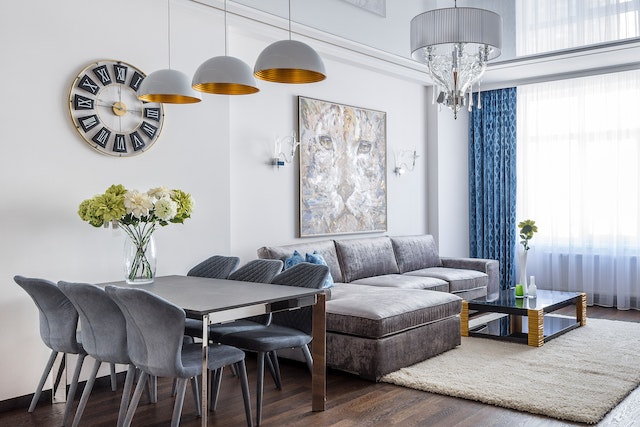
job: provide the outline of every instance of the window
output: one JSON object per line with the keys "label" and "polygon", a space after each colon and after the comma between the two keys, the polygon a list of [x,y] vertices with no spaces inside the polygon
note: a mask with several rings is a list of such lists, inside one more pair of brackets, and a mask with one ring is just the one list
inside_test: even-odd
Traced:
{"label": "window", "polygon": [[542,288],[587,291],[592,302],[624,308],[640,308],[640,121],[640,71],[625,72],[518,87],[518,196],[517,219],[535,219],[540,231],[534,238],[527,271],[542,277]]}

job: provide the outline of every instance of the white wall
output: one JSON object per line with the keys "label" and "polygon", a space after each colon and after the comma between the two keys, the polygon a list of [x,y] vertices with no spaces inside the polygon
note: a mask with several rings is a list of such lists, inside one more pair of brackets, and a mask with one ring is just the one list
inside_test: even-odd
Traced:
{"label": "white wall", "polygon": [[[166,6],[154,0],[113,0],[107,3],[96,0],[68,0],[63,2],[35,1],[0,3],[0,31],[4,101],[0,106],[0,125],[2,201],[0,205],[0,323],[4,325],[0,330],[0,401],[32,393],[48,354],[38,335],[38,315],[32,302],[11,278],[16,274],[60,280],[99,282],[121,279],[122,236],[112,237],[112,231],[92,228],[77,217],[77,206],[82,200],[104,191],[112,182],[143,190],[163,184],[190,192],[197,202],[193,217],[183,225],[171,225],[157,231],[158,274],[183,274],[195,263],[212,254],[234,253],[246,260],[255,257],[255,250],[263,244],[291,243],[297,236],[297,169],[290,164],[278,171],[267,165],[274,137],[297,128],[297,95],[303,95],[387,112],[388,151],[416,147],[421,156],[415,171],[398,178],[388,170],[388,234],[414,234],[427,232],[427,161],[431,161],[426,148],[426,92],[423,85],[389,72],[376,72],[370,58],[365,69],[358,69],[358,55],[328,46],[316,46],[326,60],[329,79],[316,85],[291,86],[259,82],[260,94],[236,97],[205,95],[202,104],[165,106],[165,125],[158,141],[149,152],[131,158],[119,159],[98,154],[81,139],[70,122],[67,100],[70,85],[77,74],[90,62],[100,59],[120,59],[148,72],[167,66]],[[171,67],[191,75],[204,59],[224,53],[221,12],[187,0],[172,0]],[[278,36],[257,22],[231,19],[230,53],[252,64],[260,51]],[[453,145],[445,158],[458,166],[460,156],[466,168],[466,154]],[[451,191],[445,204],[456,208],[447,224],[457,223],[456,191]],[[446,176],[440,184],[461,185]],[[443,237],[455,226],[441,226]],[[459,216],[466,225],[466,211]],[[439,208],[440,219],[448,213]],[[439,170],[448,169],[438,161]]]}
{"label": "white wall", "polygon": [[469,114],[465,109],[461,109],[456,120],[451,110],[432,104],[432,87],[427,90],[428,103],[426,107],[427,127],[427,180],[428,230],[435,238],[441,256],[469,257],[469,231],[468,140]]}

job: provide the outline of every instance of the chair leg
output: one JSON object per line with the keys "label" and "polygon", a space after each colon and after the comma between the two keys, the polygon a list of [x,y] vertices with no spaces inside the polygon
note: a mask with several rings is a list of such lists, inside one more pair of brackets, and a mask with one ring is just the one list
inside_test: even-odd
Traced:
{"label": "chair leg", "polygon": [[[202,416],[200,395],[199,378],[200,377],[196,376],[191,378],[192,391],[193,393],[196,412],[198,417]],[[200,382],[202,380],[201,376],[200,378]]]}
{"label": "chair leg", "polygon": [[117,427],[123,427],[124,421],[129,404],[130,395],[136,373],[136,369],[134,365],[130,364],[127,370],[120,406],[117,423]]}
{"label": "chair leg", "polygon": [[[215,412],[217,405],[222,380],[223,368],[221,368],[211,372],[212,380],[210,383],[209,389],[211,394],[210,397],[210,410]],[[213,386],[211,386],[211,383],[213,383]]]}
{"label": "chair leg", "polygon": [[282,390],[281,376],[280,372],[278,359],[276,351],[268,352],[268,361],[270,361],[271,371],[277,389]]}
{"label": "chair leg", "polygon": [[83,364],[86,355],[79,353],[75,368],[74,373],[67,397],[67,401],[65,405],[65,411],[63,419],[63,425],[67,425],[67,422],[70,414],[78,384],[79,378]]}
{"label": "chair leg", "polygon": [[256,425],[261,425],[262,406],[263,392],[264,374],[264,370],[265,358],[266,354],[263,352],[259,352],[257,355],[257,387],[256,391],[257,395],[256,418]]}
{"label": "chair leg", "polygon": [[[242,360],[234,364],[241,380],[241,384],[246,417],[248,426],[253,427],[251,408],[249,389],[246,370],[245,362],[246,361]],[[222,373],[222,369],[220,375],[220,377]]]}
{"label": "chair leg", "polygon": [[142,393],[147,383],[148,375],[146,372],[141,372],[139,377],[138,382],[130,403],[123,423],[123,427],[130,427],[131,423],[139,402]]}
{"label": "chair leg", "polygon": [[148,398],[150,403],[157,403],[157,377],[149,375],[147,381],[147,392]]}
{"label": "chair leg", "polygon": [[49,358],[35,392],[28,410],[29,413],[33,412],[41,395],[42,390],[50,372],[52,368],[58,353],[53,349]]}
{"label": "chair leg", "polygon": [[179,425],[183,404],[188,378],[179,378],[177,382],[177,394],[175,399],[173,412],[171,424],[171,427],[178,427]]}
{"label": "chair leg", "polygon": [[63,353],[54,383],[53,387],[52,392],[54,396],[58,389],[62,376],[65,371],[67,355],[66,353]]}
{"label": "chair leg", "polygon": [[[93,387],[99,368],[101,365],[101,361],[95,360],[94,364],[93,369],[86,383],[77,409],[73,420],[72,427],[76,427],[79,425],[82,415],[87,403]],[[71,401],[68,398],[67,402]]]}
{"label": "chair leg", "polygon": [[309,371],[312,375],[313,369],[313,360],[308,345],[301,346],[306,362]]}
{"label": "chair leg", "polygon": [[116,368],[115,363],[111,363],[110,366],[110,372],[111,388],[114,393],[117,389],[117,385]]}

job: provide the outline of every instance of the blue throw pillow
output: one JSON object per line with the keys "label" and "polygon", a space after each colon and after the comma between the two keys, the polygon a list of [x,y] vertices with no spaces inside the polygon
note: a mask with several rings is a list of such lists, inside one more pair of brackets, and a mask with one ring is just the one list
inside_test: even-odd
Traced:
{"label": "blue throw pillow", "polygon": [[287,269],[291,267],[300,263],[305,262],[305,258],[296,250],[294,250],[293,255],[285,260],[285,264],[284,268]]}
{"label": "blue throw pillow", "polygon": [[[323,257],[315,251],[311,254],[307,253],[305,259],[308,263],[323,265],[327,266],[327,264]],[[323,288],[325,289],[334,287],[334,282],[332,278],[331,273],[329,273],[324,283]]]}

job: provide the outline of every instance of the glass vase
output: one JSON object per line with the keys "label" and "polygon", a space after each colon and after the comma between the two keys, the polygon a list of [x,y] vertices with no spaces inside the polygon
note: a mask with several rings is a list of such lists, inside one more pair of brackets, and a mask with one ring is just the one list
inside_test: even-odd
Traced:
{"label": "glass vase", "polygon": [[124,267],[125,279],[128,284],[146,284],[153,283],[156,270],[156,250],[155,241],[153,235],[153,228],[149,229],[142,227],[138,227],[128,226],[124,248]]}
{"label": "glass vase", "polygon": [[523,292],[524,296],[527,296],[527,275],[526,271],[527,263],[527,255],[528,251],[523,249],[518,251],[519,265],[519,279],[518,284],[521,284],[523,287]]}

